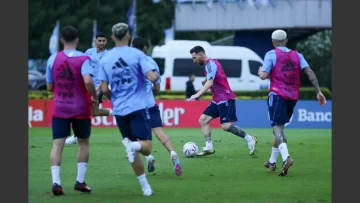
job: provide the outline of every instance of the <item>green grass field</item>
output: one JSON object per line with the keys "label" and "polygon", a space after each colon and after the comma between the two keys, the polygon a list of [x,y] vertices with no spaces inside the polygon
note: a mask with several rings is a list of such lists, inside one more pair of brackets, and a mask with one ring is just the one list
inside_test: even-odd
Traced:
{"label": "green grass field", "polygon": [[180,178],[174,174],[168,153],[155,137],[153,147],[153,154],[156,159],[156,170],[154,174],[146,174],[154,192],[154,196],[147,197],[142,196],[140,186],[126,158],[121,142],[121,136],[117,129],[93,129],[90,150],[90,160],[86,178],[88,185],[93,188],[93,194],[81,194],[73,190],[77,169],[76,161],[77,151],[77,145],[66,146],[63,153],[63,162],[61,168],[61,180],[66,196],[54,197],[51,192],[51,174],[49,160],[49,154],[52,144],[50,128],[31,128],[29,132],[29,203],[51,202],[72,203],[116,203],[120,202],[133,203],[148,202],[175,203],[180,202],[195,203],[221,203],[230,202],[253,203],[304,203],[331,202],[331,130],[287,129],[287,134],[289,151],[294,159],[294,164],[287,177],[279,177],[278,172],[281,165],[281,157],[279,155],[277,172],[271,173],[263,167],[263,163],[268,160],[271,151],[272,129],[246,129],[248,133],[259,137],[257,153],[257,158],[251,158],[248,154],[247,144],[241,139],[218,129],[213,129],[212,135],[216,154],[200,158],[185,158],[182,154],[182,146],[188,141],[194,141],[202,148],[204,141],[199,129],[166,129],[167,134],[171,136],[172,142],[180,156],[183,167],[183,174]]}

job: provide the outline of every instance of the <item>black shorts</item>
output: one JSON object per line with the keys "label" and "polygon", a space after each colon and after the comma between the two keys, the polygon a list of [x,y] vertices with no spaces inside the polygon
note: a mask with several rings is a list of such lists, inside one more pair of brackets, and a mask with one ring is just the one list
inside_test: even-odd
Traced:
{"label": "black shorts", "polygon": [[58,139],[65,138],[71,134],[71,129],[72,127],[74,133],[78,138],[82,139],[86,139],[90,137],[91,131],[91,119],[83,119],[71,118],[67,119],[61,118],[54,118],[53,116],[52,121],[52,133],[53,139]]}
{"label": "black shorts", "polygon": [[214,104],[216,103],[211,102],[208,106],[204,111],[203,114],[204,114],[213,118],[221,117],[220,118],[220,123],[222,124],[224,123],[235,122],[237,121],[236,110],[236,100],[228,100],[227,102],[219,104]]}
{"label": "black shorts", "polygon": [[159,108],[157,104],[156,103],[154,107],[149,108],[150,120],[150,124],[151,128],[156,128],[163,127],[161,116]]}
{"label": "black shorts", "polygon": [[131,141],[144,140],[152,140],[152,134],[151,127],[149,110],[147,109],[143,109],[131,113],[127,115],[123,116],[115,115],[116,122],[120,131],[121,135],[122,133],[123,138],[127,138],[131,140]]}
{"label": "black shorts", "polygon": [[271,126],[280,125],[284,125],[289,122],[293,114],[293,112],[297,102],[296,100],[290,100],[284,99],[278,95],[270,94],[267,99],[269,115]]}

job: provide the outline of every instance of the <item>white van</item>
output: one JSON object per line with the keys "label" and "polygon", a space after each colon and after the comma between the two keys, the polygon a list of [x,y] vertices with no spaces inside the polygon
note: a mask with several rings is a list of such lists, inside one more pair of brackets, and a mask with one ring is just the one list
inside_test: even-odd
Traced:
{"label": "white van", "polygon": [[161,77],[162,81],[161,88],[162,91],[167,90],[184,91],[190,74],[195,74],[196,78],[194,84],[196,90],[201,89],[201,81],[205,78],[204,73],[205,70],[203,66],[202,67],[193,63],[191,55],[189,51],[193,47],[198,45],[204,48],[208,57],[216,58],[221,64],[228,78],[230,86],[233,91],[251,90],[268,89],[270,84],[270,80],[261,80],[258,75],[258,69],[263,63],[262,59],[254,52],[248,48],[235,46],[213,46],[209,43],[205,41],[173,40],[161,46],[154,46],[152,53],[152,57],[157,63],[160,69]]}

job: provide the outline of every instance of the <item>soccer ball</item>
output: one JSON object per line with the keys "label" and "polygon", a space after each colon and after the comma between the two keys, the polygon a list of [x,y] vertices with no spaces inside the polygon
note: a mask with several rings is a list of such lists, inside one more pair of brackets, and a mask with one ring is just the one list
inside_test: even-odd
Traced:
{"label": "soccer ball", "polygon": [[198,152],[198,147],[196,143],[192,142],[187,142],[183,147],[183,153],[185,156],[186,157],[195,157]]}

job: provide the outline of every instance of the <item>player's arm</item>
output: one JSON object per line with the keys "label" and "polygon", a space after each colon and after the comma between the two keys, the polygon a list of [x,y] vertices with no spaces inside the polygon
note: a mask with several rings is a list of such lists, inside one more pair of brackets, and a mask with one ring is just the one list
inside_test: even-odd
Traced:
{"label": "player's arm", "polygon": [[90,60],[85,60],[87,61],[84,61],[81,68],[81,72],[84,80],[85,86],[87,90],[91,95],[93,98],[93,100],[97,100],[98,98],[94,84],[92,78],[92,68],[90,62]]}
{"label": "player's arm", "polygon": [[317,94],[321,92],[321,90],[319,85],[318,80],[315,74],[312,69],[311,69],[309,65],[302,54],[298,53],[300,61],[300,67],[302,71],[306,74],[313,86]]}
{"label": "player's arm", "polygon": [[100,88],[102,91],[105,97],[108,97],[106,98],[111,99],[111,92],[109,88],[109,80],[104,68],[102,61],[102,59],[99,63],[99,69],[98,76],[98,80],[101,81]]}
{"label": "player's arm", "polygon": [[154,83],[155,82],[159,79],[159,75],[156,71],[156,67],[152,64],[145,54],[142,53],[140,56],[140,58],[139,62],[142,69],[143,74],[152,82]]}
{"label": "player's arm", "polygon": [[[161,77],[159,76],[159,78],[156,82],[152,83],[154,84],[152,88],[153,93],[157,93],[160,92]],[[159,75],[160,75],[160,72],[158,66],[156,70],[156,71],[158,74]]]}
{"label": "player's arm", "polygon": [[52,68],[55,58],[56,55],[51,55],[53,56],[50,56],[47,62],[46,74],[45,77],[46,75],[47,90],[51,92],[53,92],[53,83],[52,72]]}
{"label": "player's arm", "polygon": [[155,83],[153,87],[152,88],[153,93],[157,93],[160,92],[160,84]]}
{"label": "player's arm", "polygon": [[196,95],[198,97],[199,97],[209,90],[210,88],[213,84],[216,74],[216,73],[218,69],[217,65],[212,61],[211,61],[206,65],[205,70],[207,74],[206,75],[206,81],[202,88],[199,91]]}
{"label": "player's arm", "polygon": [[264,62],[262,67],[259,67],[258,76],[259,74],[260,79],[264,80],[268,78],[269,76],[269,74],[274,65],[274,61],[276,56],[274,51],[270,51],[268,52],[267,52],[264,58]]}

